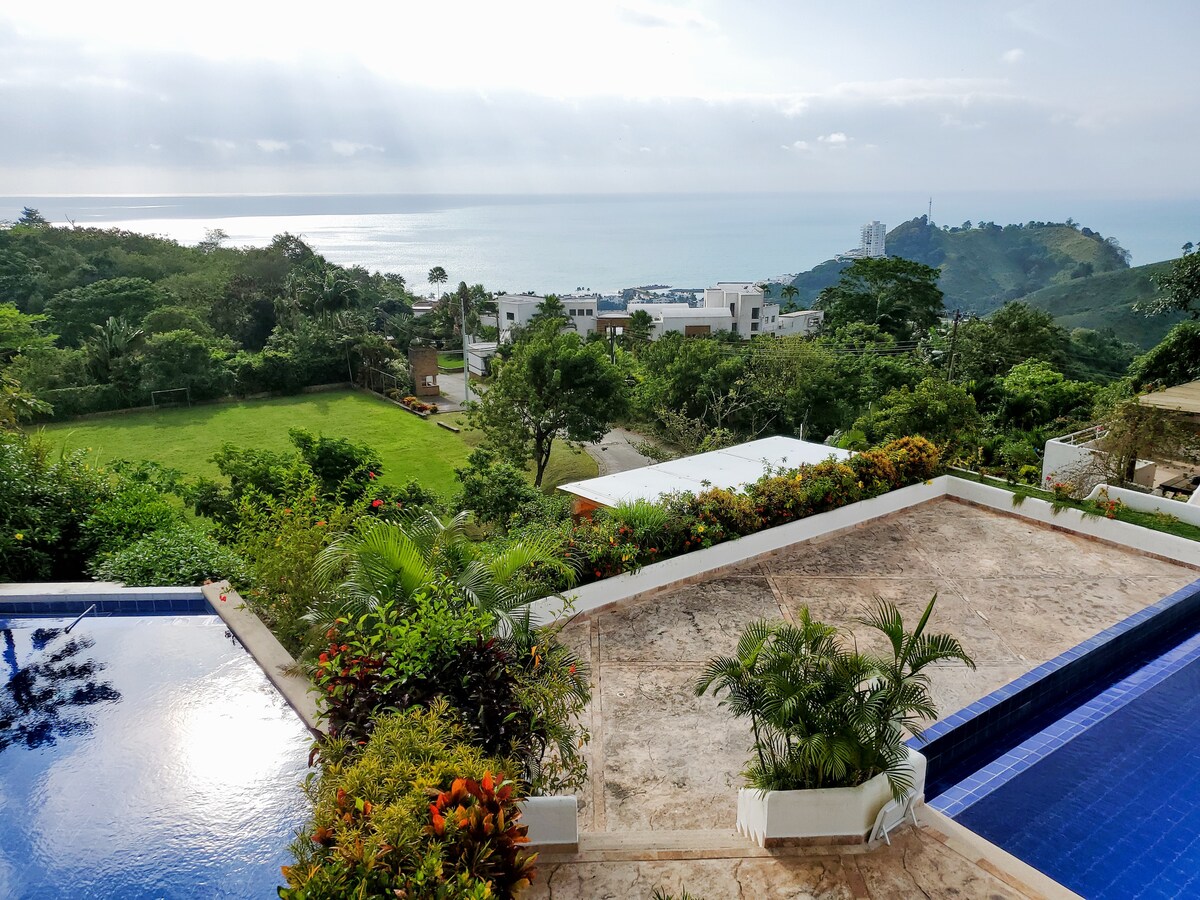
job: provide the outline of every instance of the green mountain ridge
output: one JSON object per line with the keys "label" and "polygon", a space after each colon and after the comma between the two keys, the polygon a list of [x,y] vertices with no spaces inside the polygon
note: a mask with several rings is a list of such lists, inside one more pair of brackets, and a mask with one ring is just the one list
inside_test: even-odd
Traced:
{"label": "green mountain ridge", "polygon": [[1185,313],[1178,313],[1149,316],[1132,308],[1136,303],[1150,301],[1159,291],[1151,278],[1170,269],[1172,261],[1163,261],[1048,286],[1021,298],[1021,302],[1054,315],[1057,323],[1069,329],[1087,328],[1099,331],[1111,328],[1121,339],[1146,350],[1160,342],[1170,328],[1187,317]]}
{"label": "green mountain ridge", "polygon": [[[1128,268],[1127,255],[1117,243],[1073,222],[1061,223],[1033,222],[1000,226],[991,222],[939,228],[922,216],[898,225],[887,234],[887,254],[916,261],[942,270],[940,284],[947,308],[985,315],[1010,300],[1021,298],[1044,288]],[[824,288],[834,285],[850,260],[829,260],[797,276],[791,283],[801,291],[796,300],[803,305],[811,304]]]}

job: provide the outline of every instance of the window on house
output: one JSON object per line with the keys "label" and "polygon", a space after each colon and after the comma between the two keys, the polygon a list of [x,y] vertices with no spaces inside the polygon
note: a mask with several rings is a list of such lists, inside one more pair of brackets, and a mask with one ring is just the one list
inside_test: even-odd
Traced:
{"label": "window on house", "polygon": [[738,333],[738,324],[735,320],[732,324],[732,328],[731,329],[733,333]]}
{"label": "window on house", "polygon": [[760,308],[756,307],[751,308],[751,319],[755,320],[759,319],[760,313]]}
{"label": "window on house", "polygon": [[511,312],[506,312],[506,320],[512,322],[510,321],[515,321],[515,313],[510,311]]}
{"label": "window on house", "polygon": [[759,328],[759,322],[751,322],[751,332],[758,332]]}

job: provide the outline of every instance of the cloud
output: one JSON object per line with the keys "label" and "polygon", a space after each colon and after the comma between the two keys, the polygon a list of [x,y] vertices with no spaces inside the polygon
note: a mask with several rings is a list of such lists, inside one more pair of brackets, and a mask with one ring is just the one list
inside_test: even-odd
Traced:
{"label": "cloud", "polygon": [[290,147],[290,142],[271,139],[258,139],[254,142],[258,148],[265,153],[277,153],[287,151]]}
{"label": "cloud", "polygon": [[384,153],[384,148],[375,144],[367,143],[362,143],[346,140],[332,140],[328,142],[330,147],[335,154],[345,157],[352,157],[362,153],[370,152],[373,153]]}
{"label": "cloud", "polygon": [[817,141],[830,145],[846,145],[850,140],[844,132],[832,132],[831,134],[818,136]]}
{"label": "cloud", "polygon": [[1025,55],[1025,50],[1018,48],[1014,48],[1006,51],[1001,55],[1001,60],[1008,64],[1015,64],[1021,61]]}
{"label": "cloud", "polygon": [[782,149],[792,151],[797,151],[802,152],[810,150],[810,144],[806,141],[800,139],[789,144],[782,145]]}
{"label": "cloud", "polygon": [[618,16],[623,22],[640,27],[669,29],[682,27],[700,29],[706,31],[716,31],[716,26],[710,19],[692,10],[654,4],[625,4],[618,9]]}

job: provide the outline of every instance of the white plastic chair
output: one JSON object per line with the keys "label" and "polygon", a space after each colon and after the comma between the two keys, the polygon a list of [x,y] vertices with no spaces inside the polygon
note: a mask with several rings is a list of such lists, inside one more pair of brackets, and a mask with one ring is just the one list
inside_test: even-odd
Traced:
{"label": "white plastic chair", "polygon": [[915,813],[915,808],[917,800],[917,793],[914,789],[898,801],[893,799],[883,806],[877,816],[870,834],[869,841],[874,842],[881,836],[890,846],[890,839],[889,832],[899,825],[903,823],[906,818],[911,819],[914,826],[918,825]]}

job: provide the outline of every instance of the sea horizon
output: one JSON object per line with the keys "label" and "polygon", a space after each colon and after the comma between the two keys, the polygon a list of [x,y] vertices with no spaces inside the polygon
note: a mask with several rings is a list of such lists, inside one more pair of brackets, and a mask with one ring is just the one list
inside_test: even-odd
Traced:
{"label": "sea horizon", "polygon": [[[561,292],[583,289],[605,293],[648,283],[698,289],[721,280],[757,280],[801,272],[858,244],[860,225],[877,219],[890,228],[929,212],[929,193],[913,191],[864,191],[633,193],[415,193],[125,194],[0,196],[0,219],[18,217],[22,206],[35,207],[54,224],[110,227],[163,236],[194,246],[211,227],[227,231],[230,246],[263,246],[283,231],[298,235],[333,263],[402,274],[414,290],[422,291],[430,267],[443,265],[453,282],[481,283],[490,290]],[[1129,196],[1114,192],[946,192],[932,194],[934,223],[955,226],[968,222],[1074,221],[1122,243],[1136,265],[1177,257],[1183,243],[1200,239],[1200,197]]]}

